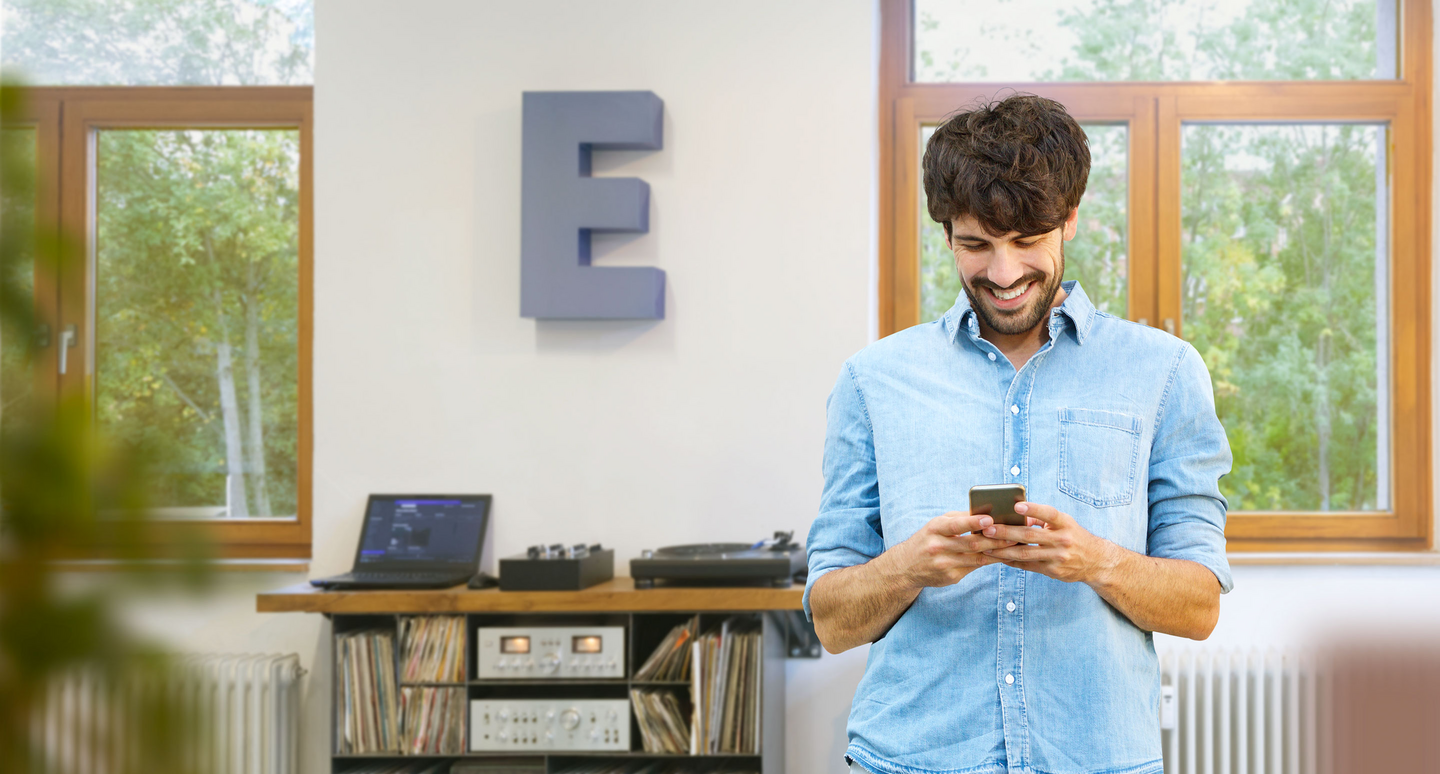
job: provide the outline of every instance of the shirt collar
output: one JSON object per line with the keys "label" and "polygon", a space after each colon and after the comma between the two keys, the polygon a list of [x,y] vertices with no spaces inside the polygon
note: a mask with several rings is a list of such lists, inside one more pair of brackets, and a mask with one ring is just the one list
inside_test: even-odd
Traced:
{"label": "shirt collar", "polygon": [[[1098,313],[1077,280],[1062,282],[1062,288],[1067,292],[1067,298],[1051,315],[1051,329],[1052,337],[1061,320],[1069,318],[1074,331],[1077,343],[1083,345]],[[941,319],[947,334],[952,341],[956,339],[962,327],[973,337],[979,337],[978,319],[963,288],[954,305]]]}

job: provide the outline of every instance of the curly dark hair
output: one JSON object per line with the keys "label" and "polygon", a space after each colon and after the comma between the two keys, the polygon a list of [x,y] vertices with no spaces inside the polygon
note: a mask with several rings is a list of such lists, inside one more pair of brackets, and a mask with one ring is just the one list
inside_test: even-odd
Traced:
{"label": "curly dark hair", "polygon": [[952,237],[952,220],[970,214],[994,237],[1013,232],[1026,236],[1042,234],[1058,228],[1079,203],[1086,187],[1091,161],[1086,134],[1059,102],[1033,95],[1017,94],[953,115],[935,131],[926,146],[923,162],[923,181],[930,216],[945,227],[947,238]]}

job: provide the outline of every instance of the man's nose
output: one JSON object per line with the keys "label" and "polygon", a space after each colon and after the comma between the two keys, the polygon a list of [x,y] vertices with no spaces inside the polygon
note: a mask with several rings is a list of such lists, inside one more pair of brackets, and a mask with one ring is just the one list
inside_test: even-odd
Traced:
{"label": "man's nose", "polygon": [[987,269],[987,278],[998,287],[1007,288],[1022,277],[1025,273],[1020,260],[1019,252],[1007,244],[1000,244],[995,250],[991,264]]}

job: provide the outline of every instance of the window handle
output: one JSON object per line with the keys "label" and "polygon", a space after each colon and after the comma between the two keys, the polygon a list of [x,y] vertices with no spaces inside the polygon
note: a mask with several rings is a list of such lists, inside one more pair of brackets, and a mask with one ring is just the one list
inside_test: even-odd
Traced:
{"label": "window handle", "polygon": [[75,346],[77,337],[76,326],[72,324],[65,327],[60,334],[58,370],[60,375],[65,375],[67,373],[68,349]]}

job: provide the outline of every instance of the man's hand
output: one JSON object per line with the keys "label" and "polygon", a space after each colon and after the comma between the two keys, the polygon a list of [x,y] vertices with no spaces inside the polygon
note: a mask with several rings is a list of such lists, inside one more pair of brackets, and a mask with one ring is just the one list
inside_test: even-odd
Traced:
{"label": "man's hand", "polygon": [[881,556],[892,561],[892,566],[913,588],[951,586],[974,570],[984,565],[1000,563],[1001,559],[987,555],[990,550],[1014,546],[1014,540],[986,537],[981,532],[996,525],[990,515],[972,515],[968,512],[955,511],[935,517],[909,538]]}
{"label": "man's hand", "polygon": [[878,640],[901,617],[925,587],[953,585],[980,566],[1000,563],[999,559],[986,555],[983,551],[1014,545],[1009,541],[985,537],[979,533],[994,523],[991,516],[952,512],[934,518],[906,540],[892,547],[868,562],[832,571],[817,579],[811,590],[810,605],[817,634],[822,644],[832,654]]}
{"label": "man's hand", "polygon": [[985,535],[1026,545],[984,550],[984,554],[1011,567],[1032,571],[1064,582],[1085,582],[1140,629],[1203,640],[1212,632],[1218,618],[1220,586],[1214,573],[1194,561],[1153,557],[1133,552],[1087,532],[1073,517],[1049,506],[1028,502],[1016,504],[1016,512],[1026,516],[1028,527],[995,525],[984,528]]}
{"label": "man's hand", "polygon": [[1115,545],[1088,532],[1072,516],[1049,506],[1031,502],[1020,502],[1015,505],[1016,513],[1026,516],[1027,527],[997,524],[983,528],[985,535],[1023,545],[984,550],[984,554],[1012,567],[1032,571],[1061,581],[1099,583],[1120,561]]}

